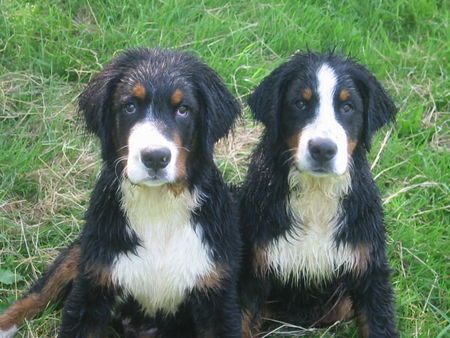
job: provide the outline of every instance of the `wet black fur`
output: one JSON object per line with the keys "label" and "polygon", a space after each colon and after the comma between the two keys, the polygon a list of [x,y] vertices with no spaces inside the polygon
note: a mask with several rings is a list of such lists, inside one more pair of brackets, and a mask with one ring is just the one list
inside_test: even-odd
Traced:
{"label": "wet black fur", "polygon": [[[138,237],[126,231],[126,218],[120,206],[120,187],[122,164],[115,161],[118,157],[112,134],[114,119],[111,108],[113,91],[125,72],[149,65],[159,67],[158,72],[168,74],[169,81],[181,77],[194,88],[199,104],[200,121],[197,144],[190,154],[187,170],[187,183],[190,190],[195,188],[201,191],[205,196],[200,205],[192,214],[194,222],[203,226],[204,240],[211,249],[213,261],[227,268],[227,274],[218,290],[205,292],[195,291],[188,295],[176,314],[167,316],[159,314],[150,323],[156,326],[160,337],[191,337],[211,333],[215,336],[237,337],[240,333],[240,311],[238,305],[236,286],[240,252],[240,237],[234,203],[226,185],[213,161],[212,150],[215,142],[227,134],[240,111],[239,106],[214,71],[190,54],[166,50],[137,49],[128,51],[110,62],[90,83],[80,97],[80,108],[84,115],[88,129],[100,138],[104,164],[92,194],[85,218],[86,223],[80,236],[81,250],[79,274],[75,280],[64,307],[60,337],[83,337],[100,335],[111,322],[114,312],[121,311],[117,306],[117,296],[121,296],[121,289],[115,286],[106,287],[97,283],[90,270],[108,269],[117,255],[126,252],[133,252],[139,244]],[[121,307],[136,310],[130,315],[135,319],[140,316],[132,298]],[[167,92],[169,99],[172,92]]]}
{"label": "wet black fur", "polygon": [[[367,316],[370,337],[396,337],[393,303],[393,294],[389,280],[390,270],[385,252],[385,229],[381,199],[377,188],[372,178],[366,156],[373,133],[394,119],[396,109],[391,99],[371,73],[364,67],[350,60],[334,55],[307,53],[296,55],[273,71],[256,89],[249,99],[249,104],[256,119],[264,124],[265,130],[257,147],[253,152],[246,180],[240,190],[241,197],[240,212],[245,251],[241,284],[241,296],[245,309],[252,314],[255,323],[262,308],[269,301],[274,312],[268,315],[280,319],[304,325],[316,325],[327,309],[344,294],[351,296],[357,317]],[[308,72],[317,71],[317,64],[328,63],[338,76],[346,75],[351,78],[363,103],[363,119],[357,145],[352,155],[353,165],[351,172],[351,192],[343,199],[344,224],[335,238],[336,244],[345,243],[352,245],[362,244],[368,246],[371,251],[367,270],[358,278],[350,274],[344,274],[323,285],[306,286],[302,283],[289,287],[280,282],[280,278],[271,271],[263,275],[250,268],[253,264],[253,246],[265,248],[272,242],[287,235],[292,229],[291,217],[286,206],[289,190],[287,178],[292,162],[281,124],[287,86],[296,78],[307,82]]]}

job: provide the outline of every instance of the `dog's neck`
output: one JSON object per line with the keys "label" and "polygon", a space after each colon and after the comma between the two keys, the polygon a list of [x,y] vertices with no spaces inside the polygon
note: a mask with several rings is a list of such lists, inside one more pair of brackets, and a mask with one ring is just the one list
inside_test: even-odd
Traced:
{"label": "dog's neck", "polygon": [[173,186],[166,184],[160,186],[152,187],[134,185],[128,180],[124,180],[121,184],[121,207],[127,217],[129,222],[129,226],[139,233],[143,232],[147,229],[142,228],[151,225],[160,225],[166,227],[175,227],[187,223],[193,210],[200,205],[201,199],[201,195],[195,190],[191,193],[187,187],[174,191]]}
{"label": "dog's neck", "polygon": [[200,279],[205,278],[214,272],[215,265],[210,255],[211,249],[204,239],[204,230],[201,224],[197,223],[193,214],[202,201],[201,195],[195,188],[192,192],[186,188],[175,193],[168,184],[157,187],[150,187],[133,185],[126,179],[121,185],[121,206],[127,218],[127,230],[137,236],[139,243],[132,252],[124,252],[117,256],[112,268],[112,280],[121,287],[125,295],[130,294],[136,299],[146,313],[153,316],[159,311],[166,313],[176,313],[180,305],[198,284]]}
{"label": "dog's neck", "polygon": [[307,227],[328,229],[331,226],[335,227],[340,215],[340,208],[343,197],[347,195],[351,188],[351,178],[349,170],[343,175],[337,175],[321,177],[313,176],[309,174],[300,172],[292,167],[289,173],[288,181],[290,190],[289,199],[289,205],[294,216],[297,222]]}

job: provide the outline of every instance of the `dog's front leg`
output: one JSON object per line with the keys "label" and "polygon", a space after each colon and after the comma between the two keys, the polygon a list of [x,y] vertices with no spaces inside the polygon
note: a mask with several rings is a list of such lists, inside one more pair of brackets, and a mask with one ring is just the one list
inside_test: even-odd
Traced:
{"label": "dog's front leg", "polygon": [[361,336],[365,338],[392,337],[399,337],[396,329],[393,305],[393,293],[389,277],[390,271],[386,262],[376,267],[371,268],[366,272],[364,277],[358,282],[358,286],[352,294],[356,319]]}
{"label": "dog's front leg", "polygon": [[207,338],[211,338],[215,337],[219,338],[236,338],[241,337],[241,314],[235,282],[227,281],[223,283],[224,287],[217,290],[208,290],[196,295],[196,299],[193,303],[193,310],[196,333],[196,337]]}
{"label": "dog's front leg", "polygon": [[268,299],[271,287],[271,283],[268,276],[263,275],[259,272],[252,272],[247,273],[241,278],[239,290],[240,290],[240,295],[242,306],[242,337],[247,338],[256,337],[260,329],[262,320],[262,313]]}
{"label": "dog's front leg", "polygon": [[62,322],[59,334],[59,338],[74,338],[101,337],[110,323],[112,310],[114,303],[114,293],[112,288],[107,286],[97,284],[85,275],[80,274],[76,279],[63,309]]}

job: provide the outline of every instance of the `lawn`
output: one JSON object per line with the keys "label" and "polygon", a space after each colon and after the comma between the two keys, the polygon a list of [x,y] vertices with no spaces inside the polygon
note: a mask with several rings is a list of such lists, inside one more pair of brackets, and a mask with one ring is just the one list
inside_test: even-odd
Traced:
{"label": "lawn", "polygon": [[[83,225],[81,220],[99,168],[98,142],[85,133],[76,111],[76,98],[89,79],[110,59],[126,48],[138,46],[161,46],[192,51],[217,70],[243,105],[245,115],[232,138],[217,146],[218,162],[228,182],[239,183],[245,174],[246,158],[258,138],[260,127],[251,120],[245,98],[267,74],[297,50],[336,51],[355,58],[367,66],[388,89],[399,108],[397,123],[383,130],[376,138],[370,158],[375,178],[383,196],[388,234],[388,253],[392,267],[399,329],[403,337],[448,337],[450,333],[450,238],[450,172],[449,41],[450,3],[445,1],[407,0],[359,1],[333,0],[308,2],[295,0],[275,1],[182,1],[44,0],[38,1],[0,0],[0,228],[0,312],[17,298],[41,272],[58,251],[74,239]],[[53,337],[61,314],[50,306],[45,314],[25,323],[18,334],[27,337]],[[271,335],[326,337],[356,337],[356,331],[348,322],[338,326],[321,330],[283,327]]]}

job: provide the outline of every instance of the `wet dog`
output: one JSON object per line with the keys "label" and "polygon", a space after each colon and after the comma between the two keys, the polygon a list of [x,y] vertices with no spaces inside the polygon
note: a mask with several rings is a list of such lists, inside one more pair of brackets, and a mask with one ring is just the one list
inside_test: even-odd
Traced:
{"label": "wet dog", "polygon": [[248,337],[257,326],[264,308],[274,318],[304,325],[327,325],[346,318],[356,317],[362,335],[366,337],[395,337],[396,333],[393,306],[393,294],[389,279],[390,271],[385,252],[385,229],[380,195],[372,178],[366,156],[373,134],[380,128],[394,119],[396,109],[391,99],[380,84],[366,68],[346,58],[309,52],[297,55],[276,69],[262,82],[249,99],[249,104],[256,119],[266,126],[259,144],[253,153],[247,177],[241,189],[240,215],[246,251],[241,286],[241,294],[245,310],[244,330]]}
{"label": "wet dog", "polygon": [[238,303],[237,284],[241,244],[236,206],[213,160],[213,144],[227,134],[240,112],[240,107],[215,72],[191,54],[161,49],[137,49],[127,51],[113,60],[92,80],[79,98],[79,106],[84,115],[88,130],[97,135],[101,141],[103,166],[92,194],[85,218],[86,222],[79,239],[59,256],[53,265],[26,295],[0,317],[0,326],[4,334],[12,332],[20,321],[42,310],[48,302],[66,297],[59,337],[86,337],[104,334],[117,311],[133,303],[136,311],[151,319],[158,337],[192,337],[205,336],[240,337],[241,314]]}

